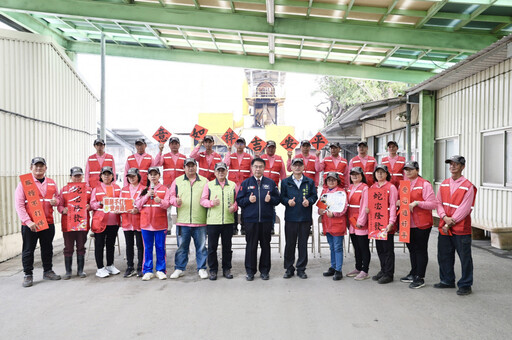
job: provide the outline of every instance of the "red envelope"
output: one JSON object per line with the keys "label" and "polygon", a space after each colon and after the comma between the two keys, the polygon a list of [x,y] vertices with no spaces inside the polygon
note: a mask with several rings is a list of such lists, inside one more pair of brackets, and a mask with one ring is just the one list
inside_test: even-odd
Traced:
{"label": "red envelope", "polygon": [[204,138],[206,135],[208,131],[208,129],[202,127],[196,124],[194,128],[190,134],[190,138],[191,137],[195,140],[199,140]]}
{"label": "red envelope", "polygon": [[280,144],[285,150],[289,151],[293,151],[299,143],[294,137],[289,134],[283,140]]}
{"label": "red envelope", "polygon": [[319,131],[310,141],[312,147],[317,150],[321,150],[328,142],[328,141]]}
{"label": "red envelope", "polygon": [[164,143],[169,139],[172,134],[162,126],[160,126],[153,136],[154,139],[161,143]]}

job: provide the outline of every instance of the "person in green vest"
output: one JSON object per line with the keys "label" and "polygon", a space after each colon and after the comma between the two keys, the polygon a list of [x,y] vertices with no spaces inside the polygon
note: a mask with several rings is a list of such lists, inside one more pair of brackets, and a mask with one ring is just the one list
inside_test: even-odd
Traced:
{"label": "person in green vest", "polygon": [[232,229],[235,222],[234,215],[238,208],[238,206],[235,200],[237,191],[237,187],[236,183],[227,179],[227,166],[225,162],[220,162],[215,165],[215,175],[216,179],[209,182],[204,186],[200,202],[203,207],[208,208],[207,217],[208,255],[209,280],[217,280],[218,265],[217,252],[219,237],[220,235],[222,239],[222,262],[223,276],[228,279],[232,279],[231,269],[232,251]]}
{"label": "person in green vest", "polygon": [[206,214],[207,210],[199,203],[204,186],[207,182],[207,178],[200,176],[197,172],[197,161],[193,158],[187,158],[184,163],[185,174],[175,179],[171,186],[171,197],[170,201],[177,209],[177,240],[178,248],[175,257],[175,270],[169,278],[176,279],[183,276],[188,262],[188,255],[191,238],[193,239],[196,251],[196,259],[198,274],[201,279],[209,278],[206,268],[207,251],[206,246]]}

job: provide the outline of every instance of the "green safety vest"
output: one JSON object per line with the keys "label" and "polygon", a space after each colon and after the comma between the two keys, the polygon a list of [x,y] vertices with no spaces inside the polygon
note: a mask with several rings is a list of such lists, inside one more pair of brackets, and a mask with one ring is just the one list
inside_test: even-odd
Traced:
{"label": "green safety vest", "polygon": [[209,199],[212,200],[217,196],[220,201],[220,205],[214,207],[208,208],[207,219],[207,224],[211,225],[234,224],[234,214],[229,212],[229,207],[235,200],[235,182],[226,180],[224,187],[219,184],[217,179],[209,181],[208,186],[210,193]]}
{"label": "green safety vest", "polygon": [[204,186],[207,182],[206,178],[197,174],[197,177],[192,186],[191,186],[188,178],[185,174],[175,179],[176,183],[177,193],[182,201],[182,205],[177,208],[177,225],[182,224],[206,224],[206,208],[200,205],[200,200]]}

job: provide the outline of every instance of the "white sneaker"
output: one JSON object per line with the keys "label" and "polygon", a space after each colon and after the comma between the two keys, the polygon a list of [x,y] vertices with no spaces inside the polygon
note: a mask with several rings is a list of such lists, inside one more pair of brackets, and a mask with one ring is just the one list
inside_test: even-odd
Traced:
{"label": "white sneaker", "polygon": [[157,271],[156,273],[156,277],[161,280],[163,280],[167,279],[167,277],[165,273],[161,271]]}
{"label": "white sneaker", "polygon": [[208,278],[208,274],[206,270],[207,269],[199,269],[198,274],[201,279],[206,279]]}
{"label": "white sneaker", "polygon": [[184,275],[183,271],[178,269],[176,269],[170,276],[171,279],[176,279]]}
{"label": "white sneaker", "polygon": [[107,266],[105,268],[108,272],[109,274],[116,275],[120,273],[120,270],[117,269],[114,265],[115,264],[111,264],[113,265]]}
{"label": "white sneaker", "polygon": [[103,268],[97,269],[96,276],[101,278],[105,278],[109,276],[110,275],[108,271],[104,266]]}
{"label": "white sneaker", "polygon": [[145,273],[142,278],[143,281],[148,281],[153,278],[154,278],[154,274],[150,272],[146,273]]}

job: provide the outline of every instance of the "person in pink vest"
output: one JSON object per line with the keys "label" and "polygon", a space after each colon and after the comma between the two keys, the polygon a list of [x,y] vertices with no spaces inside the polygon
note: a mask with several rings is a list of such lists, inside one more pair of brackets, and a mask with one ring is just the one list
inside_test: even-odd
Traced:
{"label": "person in pink vest", "polygon": [[17,214],[22,223],[21,230],[23,244],[22,247],[22,260],[24,275],[23,287],[29,287],[33,285],[33,275],[34,253],[38,239],[40,245],[43,268],[43,279],[48,280],[59,280],[62,278],[52,270],[53,247],[52,245],[55,232],[55,228],[53,216],[53,210],[60,202],[58,197],[56,197],[57,189],[55,182],[51,179],[45,176],[47,169],[46,160],[41,157],[36,157],[32,159],[30,169],[33,176],[33,181],[36,185],[38,190],[37,194],[42,204],[45,215],[49,228],[41,231],[37,231],[34,221],[34,216],[31,216],[27,205],[28,202],[24,192],[22,183],[20,182],[17,187],[15,193],[15,205]]}
{"label": "person in pink vest", "polygon": [[[143,185],[147,184],[148,171],[149,167],[155,166],[156,163],[152,156],[145,152],[147,145],[144,138],[139,138],[135,140],[136,153],[131,155],[127,159],[124,171],[124,174],[126,174],[130,168],[136,168],[139,170],[141,177],[140,183]],[[124,186],[127,186],[129,184],[126,175],[124,181]]]}
{"label": "person in pink vest", "polygon": [[[215,176],[214,172],[215,164],[222,161],[221,157],[218,153],[213,151],[214,142],[214,138],[210,135],[206,135],[203,139],[198,141],[198,143],[191,153],[189,157],[194,158],[198,163],[198,173],[209,181],[214,180]],[[201,145],[205,147],[205,151],[200,152]]]}
{"label": "person in pink vest", "polygon": [[[425,286],[424,278],[428,262],[428,243],[433,223],[432,211],[437,207],[437,202],[431,183],[419,176],[419,164],[415,161],[405,163],[404,168],[406,180],[410,182],[410,200],[409,209],[411,213],[410,226],[410,242],[406,244],[410,255],[411,269],[408,275],[400,279],[401,282],[410,283],[409,288],[417,289]],[[398,200],[396,205],[400,206],[400,200]]]}
{"label": "person in pink vest", "polygon": [[444,162],[450,164],[449,169],[452,177],[443,181],[437,194],[437,212],[440,219],[439,225],[438,248],[438,260],[439,266],[440,282],[434,285],[435,288],[455,288],[455,274],[454,270],[455,256],[456,251],[458,255],[461,263],[461,269],[462,275],[457,284],[458,288],[457,295],[466,295],[471,294],[473,281],[473,264],[471,250],[471,214],[474,204],[477,190],[475,186],[462,175],[466,162],[465,157],[456,154]]}
{"label": "person in pink vest", "polygon": [[[164,144],[160,142],[159,147],[160,151],[155,158],[155,162],[154,166],[160,167],[161,165],[163,168],[163,184],[169,188],[175,179],[176,178],[184,174],[184,162],[187,157],[179,152],[180,146],[180,141],[178,137],[169,137],[169,144],[170,152],[162,155]],[[144,185],[147,183],[143,183]]]}
{"label": "person in pink vest", "polygon": [[[143,255],[144,249],[141,231],[140,222],[141,215],[139,209],[134,205],[133,209],[127,213],[121,214],[121,225],[124,233],[126,246],[126,253],[127,267],[123,277],[127,278],[136,274],[138,278],[143,276],[142,271]],[[139,170],[136,168],[130,168],[126,175],[130,184],[122,188],[120,197],[133,199],[134,201],[138,199],[141,193],[146,186],[140,183],[141,178]],[[138,259],[137,267],[137,271],[135,271],[134,262],[134,244],[136,243]]]}
{"label": "person in pink vest", "polygon": [[113,170],[115,175],[115,162],[113,156],[105,152],[105,141],[102,139],[96,139],[94,142],[94,146],[96,150],[96,153],[90,156],[87,161],[85,169],[85,181],[88,186],[93,190],[99,183],[101,168],[104,166],[110,166]]}
{"label": "person in pink vest", "polygon": [[[294,158],[303,158],[304,162],[304,174],[305,176],[314,180],[316,187],[319,183],[319,172],[317,172],[315,167],[316,157],[315,155],[310,154],[311,145],[308,140],[301,140],[300,147],[301,153],[296,154]],[[288,154],[287,167],[287,171],[291,172],[292,151],[288,151],[287,156]]]}
{"label": "person in pink vest", "polygon": [[323,187],[327,189],[326,177],[328,172],[337,172],[340,179],[339,184],[341,188],[348,188],[349,184],[349,173],[348,168],[349,168],[347,160],[341,157],[340,153],[341,149],[341,144],[334,142],[330,144],[330,151],[331,155],[326,157],[320,161],[321,150],[316,150],[316,155],[315,170],[319,173],[323,171]]}
{"label": "person in pink vest", "polygon": [[368,185],[371,186],[374,182],[374,178],[373,174],[376,166],[377,165],[376,161],[374,157],[368,155],[368,146],[366,141],[362,141],[358,143],[358,154],[350,160],[349,165],[349,171],[355,167],[360,167],[363,169],[366,179]]}
{"label": "person in pink vest", "polygon": [[265,165],[264,176],[273,179],[277,186],[279,186],[280,181],[286,178],[286,172],[285,165],[281,156],[276,155],[276,142],[272,140],[268,140],[266,145],[265,152],[261,157],[265,161]]}
{"label": "person in pink vest", "polygon": [[83,179],[84,175],[81,167],[74,167],[70,169],[71,183],[67,184],[63,187],[59,195],[60,201],[57,209],[62,215],[61,224],[64,242],[64,250],[63,250],[66,272],[63,278],[66,280],[71,278],[72,274],[72,258],[75,245],[76,243],[77,259],[77,275],[82,278],[86,278],[86,273],[84,272],[85,256],[86,250],[85,245],[87,238],[88,231],[90,228],[90,219],[89,212],[90,208],[91,188],[86,185],[87,203],[85,207],[88,210],[86,228],[85,230],[71,230],[68,226],[68,197],[70,193],[76,191],[76,187],[72,183],[81,183]]}
{"label": "person in pink vest", "polygon": [[[166,253],[165,244],[168,226],[167,217],[167,210],[170,206],[170,190],[164,185],[159,182],[160,176],[160,172],[158,167],[150,167],[149,174],[150,186],[142,191],[136,202],[137,209],[141,212],[141,218],[140,223],[144,245],[143,281],[147,281],[154,277],[153,270],[155,266],[156,272],[156,277],[161,280],[167,279],[166,272]],[[156,266],[153,265],[153,247],[156,251]]]}
{"label": "person in pink vest", "polygon": [[391,183],[398,188],[401,180],[404,180],[404,166],[406,161],[404,157],[397,154],[399,147],[396,141],[390,141],[387,143],[388,155],[382,159],[382,164],[387,166],[390,172],[391,176]]}
{"label": "person in pink vest", "polygon": [[[113,182],[114,175],[111,167],[106,166],[102,168],[100,178],[100,184],[92,191],[90,204],[93,214],[91,229],[94,234],[95,244],[95,258],[97,266],[96,277],[105,278],[111,275],[116,275],[121,272],[114,266],[114,260],[115,244],[120,222],[119,214],[110,212],[104,212],[103,207],[103,199],[106,197],[120,197],[121,190],[118,185]],[[103,252],[106,247],[106,253],[107,265],[104,266]]]}

